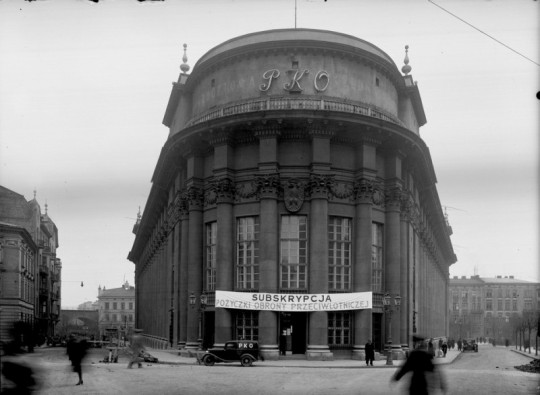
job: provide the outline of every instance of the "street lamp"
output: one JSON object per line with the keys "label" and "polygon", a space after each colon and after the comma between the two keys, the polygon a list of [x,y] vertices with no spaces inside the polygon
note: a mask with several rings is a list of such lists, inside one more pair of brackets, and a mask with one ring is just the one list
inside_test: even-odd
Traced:
{"label": "street lamp", "polygon": [[[393,298],[389,293],[385,293],[383,297],[383,303],[385,314],[387,318],[388,322],[387,341],[388,347],[388,351],[386,365],[393,365],[392,346],[392,333],[391,324],[394,307],[398,312],[401,304],[401,297],[397,293]],[[392,305],[392,301],[394,302]]]}
{"label": "street lamp", "polygon": [[[202,347],[203,340],[203,336],[204,320],[203,322],[204,315],[204,311],[207,305],[208,298],[207,297],[206,291],[202,291],[204,292],[200,295],[200,304],[198,309],[199,317],[199,322],[198,341]],[[192,309],[194,308],[196,304],[197,298],[192,291],[188,299]]]}

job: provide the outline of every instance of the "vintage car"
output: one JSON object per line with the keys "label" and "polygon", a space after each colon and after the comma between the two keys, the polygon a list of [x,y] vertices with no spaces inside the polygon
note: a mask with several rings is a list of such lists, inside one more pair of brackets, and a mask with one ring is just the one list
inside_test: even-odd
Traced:
{"label": "vintage car", "polygon": [[474,339],[463,340],[462,350],[465,352],[465,351],[469,351],[478,352],[478,345]]}
{"label": "vintage car", "polygon": [[258,343],[254,341],[233,340],[226,342],[223,348],[219,347],[215,347],[208,349],[200,359],[206,366],[212,366],[217,362],[222,362],[226,363],[240,361],[242,366],[251,366],[253,362],[259,360],[259,350]]}

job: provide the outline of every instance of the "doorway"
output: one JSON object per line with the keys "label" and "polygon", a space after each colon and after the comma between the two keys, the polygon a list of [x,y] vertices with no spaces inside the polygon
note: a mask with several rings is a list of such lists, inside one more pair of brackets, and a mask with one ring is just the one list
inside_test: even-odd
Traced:
{"label": "doorway", "polygon": [[284,332],[286,337],[286,348],[287,354],[303,354],[306,352],[307,336],[307,313],[294,313],[280,312],[279,335],[281,336]]}

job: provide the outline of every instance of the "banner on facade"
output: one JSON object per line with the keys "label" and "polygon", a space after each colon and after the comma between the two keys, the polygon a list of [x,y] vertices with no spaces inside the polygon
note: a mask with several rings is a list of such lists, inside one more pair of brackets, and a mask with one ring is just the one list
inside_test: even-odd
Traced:
{"label": "banner on facade", "polygon": [[372,292],[346,293],[324,294],[285,294],[263,293],[235,292],[215,290],[215,308],[223,308],[249,310],[283,311],[290,312],[336,311],[349,310],[369,309],[372,308]]}

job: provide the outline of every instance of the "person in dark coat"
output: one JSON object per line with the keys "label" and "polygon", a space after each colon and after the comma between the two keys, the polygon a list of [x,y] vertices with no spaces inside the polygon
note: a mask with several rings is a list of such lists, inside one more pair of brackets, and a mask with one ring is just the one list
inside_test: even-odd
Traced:
{"label": "person in dark coat", "polygon": [[444,356],[445,358],[448,350],[448,346],[446,342],[445,341],[442,345],[443,358]]}
{"label": "person in dark coat", "polygon": [[131,353],[131,357],[127,367],[129,369],[131,369],[133,364],[137,364],[138,368],[142,368],[142,362],[144,361],[144,357],[142,355],[146,350],[143,342],[142,329],[134,329],[134,333],[131,340],[130,345]]}
{"label": "person in dark coat", "polygon": [[73,368],[73,371],[77,373],[79,380],[76,385],[83,385],[82,362],[87,352],[88,344],[84,338],[71,335],[67,343],[66,349],[68,356]]}
{"label": "person in dark coat", "polygon": [[[410,372],[412,373],[409,390],[409,394],[414,395],[428,395],[430,386],[428,385],[428,381],[438,381],[437,385],[444,393],[446,390],[446,386],[442,376],[438,370],[436,370],[436,366],[433,362],[432,357],[425,349],[425,344],[422,338],[416,337],[414,339],[415,343],[419,344],[409,355],[409,356],[403,365],[395,374],[392,378],[392,381],[398,381],[406,374]],[[428,380],[428,375],[430,376]]]}
{"label": "person in dark coat", "polygon": [[365,353],[366,365],[369,366],[369,365],[373,366],[374,356],[374,345],[373,345],[371,340],[368,340],[368,341],[365,346]]}

